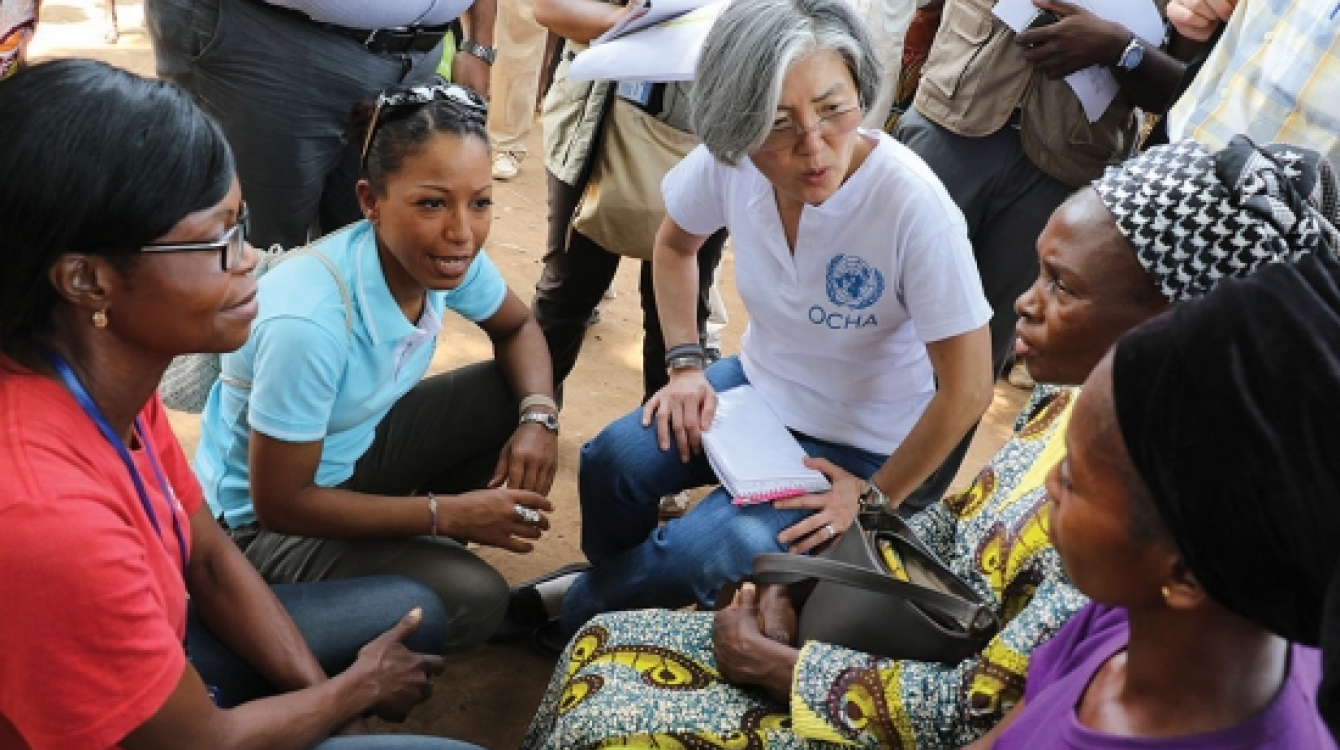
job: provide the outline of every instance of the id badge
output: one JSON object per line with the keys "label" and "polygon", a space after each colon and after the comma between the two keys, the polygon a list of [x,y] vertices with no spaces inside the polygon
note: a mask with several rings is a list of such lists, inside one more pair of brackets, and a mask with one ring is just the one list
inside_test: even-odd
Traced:
{"label": "id badge", "polygon": [[618,96],[646,108],[649,103],[654,85],[654,83],[649,81],[618,81],[615,89]]}

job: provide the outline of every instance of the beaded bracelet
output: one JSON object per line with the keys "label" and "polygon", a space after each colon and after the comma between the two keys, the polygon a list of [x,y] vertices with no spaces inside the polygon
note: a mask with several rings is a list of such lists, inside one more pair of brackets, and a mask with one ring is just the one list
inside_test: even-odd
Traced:
{"label": "beaded bracelet", "polygon": [[687,369],[691,369],[702,370],[706,368],[706,362],[705,357],[689,355],[682,355],[670,359],[667,363],[667,370],[671,372]]}
{"label": "beaded bracelet", "polygon": [[524,415],[529,410],[533,407],[539,406],[546,407],[552,410],[556,413],[559,411],[556,401],[551,397],[540,394],[531,394],[522,399],[519,406],[519,413]]}
{"label": "beaded bracelet", "polygon": [[700,343],[695,342],[691,343],[679,344],[668,348],[665,357],[665,362],[668,368],[671,364],[672,360],[688,357],[695,357],[705,361],[706,355],[704,348]]}

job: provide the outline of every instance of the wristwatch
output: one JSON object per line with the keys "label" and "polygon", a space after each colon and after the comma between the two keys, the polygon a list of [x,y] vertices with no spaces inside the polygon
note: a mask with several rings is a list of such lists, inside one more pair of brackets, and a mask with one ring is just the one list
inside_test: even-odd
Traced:
{"label": "wristwatch", "polygon": [[466,53],[478,58],[490,66],[493,65],[496,59],[497,51],[496,47],[486,47],[476,43],[467,38],[462,38],[458,45],[458,51]]}
{"label": "wristwatch", "polygon": [[891,504],[890,498],[872,481],[867,481],[866,486],[859,496],[859,503],[861,511],[887,510]]}
{"label": "wristwatch", "polygon": [[539,424],[549,431],[556,435],[559,433],[560,426],[559,421],[556,415],[548,412],[531,411],[521,415],[519,420],[519,424],[531,423],[531,422]]}
{"label": "wristwatch", "polygon": [[1132,38],[1123,50],[1117,62],[1115,67],[1129,72],[1134,70],[1139,66],[1143,59],[1145,54],[1145,49],[1138,37],[1132,35]]}

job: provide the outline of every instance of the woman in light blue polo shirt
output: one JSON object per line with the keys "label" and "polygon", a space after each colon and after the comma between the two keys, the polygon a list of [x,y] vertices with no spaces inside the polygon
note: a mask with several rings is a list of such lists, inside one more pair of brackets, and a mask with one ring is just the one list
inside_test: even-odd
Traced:
{"label": "woman in light blue polo shirt", "polygon": [[[364,115],[363,177],[357,191],[366,219],[329,236],[261,278],[259,313],[246,346],[223,359],[223,374],[204,411],[196,468],[212,510],[253,564],[272,582],[308,581],[396,572],[418,579],[438,592],[451,620],[445,650],[465,649],[489,637],[505,611],[508,591],[504,578],[463,546],[468,541],[525,553],[547,527],[548,493],[555,473],[557,424],[548,351],[536,322],[481,248],[490,228],[492,184],[484,102],[459,86],[433,86],[384,93]],[[433,354],[444,311],[449,309],[478,324],[493,341],[495,359],[423,379]]]}

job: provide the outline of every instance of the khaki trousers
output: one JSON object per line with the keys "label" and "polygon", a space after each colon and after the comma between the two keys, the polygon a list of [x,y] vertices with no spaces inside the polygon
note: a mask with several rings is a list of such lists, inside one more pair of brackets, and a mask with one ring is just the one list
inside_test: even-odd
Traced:
{"label": "khaki trousers", "polygon": [[534,122],[537,96],[548,31],[536,22],[534,14],[534,0],[499,0],[495,28],[495,41],[498,52],[491,73],[491,100],[487,126],[494,149],[524,155],[526,151],[525,140]]}

